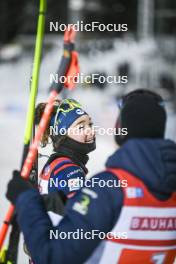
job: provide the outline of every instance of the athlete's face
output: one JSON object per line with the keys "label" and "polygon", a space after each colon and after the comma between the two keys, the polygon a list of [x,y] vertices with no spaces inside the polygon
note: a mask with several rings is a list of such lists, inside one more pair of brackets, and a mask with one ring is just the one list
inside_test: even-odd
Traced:
{"label": "athlete's face", "polygon": [[90,117],[88,115],[84,115],[80,117],[72,124],[68,130],[68,137],[69,137],[77,141],[77,142],[84,143],[93,143],[95,139],[95,133],[93,128],[93,124]]}

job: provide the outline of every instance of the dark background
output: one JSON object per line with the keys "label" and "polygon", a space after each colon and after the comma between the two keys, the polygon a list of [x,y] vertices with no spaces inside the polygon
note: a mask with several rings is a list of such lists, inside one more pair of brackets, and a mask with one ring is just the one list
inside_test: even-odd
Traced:
{"label": "dark background", "polygon": [[[46,33],[49,32],[49,21],[58,21],[65,24],[73,22],[72,17],[78,17],[86,23],[93,21],[98,21],[105,24],[112,23],[116,24],[121,23],[128,23],[128,31],[134,34],[134,36],[138,37],[138,28],[137,21],[139,18],[139,13],[140,3],[144,0],[98,0],[94,1],[90,0],[83,0],[83,6],[77,11],[73,11],[70,5],[76,1],[74,0],[53,0],[49,0],[47,6],[47,10]],[[0,0],[0,43],[2,44],[11,42],[18,34],[31,34],[35,33],[37,14],[39,1],[33,0]],[[151,11],[150,11],[154,17],[153,29],[152,30],[155,35],[176,35],[176,0],[151,0],[153,7]],[[114,33],[99,32],[98,34],[104,37],[112,37]],[[93,38],[97,32],[89,33],[89,37]],[[122,33],[116,36],[120,37]]]}

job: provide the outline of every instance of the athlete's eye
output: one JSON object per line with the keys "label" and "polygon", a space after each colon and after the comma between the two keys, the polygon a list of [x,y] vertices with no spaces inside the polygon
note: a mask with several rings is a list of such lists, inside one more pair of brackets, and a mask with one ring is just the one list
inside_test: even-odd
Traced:
{"label": "athlete's eye", "polygon": [[79,127],[80,131],[82,129],[84,129],[84,125],[80,125]]}

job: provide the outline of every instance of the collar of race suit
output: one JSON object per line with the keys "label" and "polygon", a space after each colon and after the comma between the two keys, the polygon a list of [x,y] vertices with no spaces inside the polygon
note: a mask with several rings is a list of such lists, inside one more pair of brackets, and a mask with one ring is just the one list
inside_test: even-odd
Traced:
{"label": "collar of race suit", "polygon": [[96,146],[95,140],[93,143],[80,143],[70,138],[66,137],[59,145],[58,148],[56,148],[54,149],[55,153],[51,155],[47,163],[49,164],[50,163],[55,159],[59,157],[63,157],[64,156],[69,158],[76,164],[82,168],[85,174],[89,173],[88,172],[86,165],[89,159],[88,154],[89,153],[94,150],[95,150]]}

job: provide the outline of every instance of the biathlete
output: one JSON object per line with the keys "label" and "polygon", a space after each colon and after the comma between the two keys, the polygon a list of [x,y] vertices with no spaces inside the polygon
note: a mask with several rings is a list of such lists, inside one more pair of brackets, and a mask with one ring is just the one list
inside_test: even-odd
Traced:
{"label": "biathlete", "polygon": [[[56,225],[60,219],[59,215],[63,215],[63,206],[68,198],[72,197],[75,193],[84,183],[85,177],[88,172],[86,165],[89,159],[88,154],[96,148],[95,135],[91,118],[82,108],[78,102],[72,99],[65,99],[61,101],[56,101],[49,125],[44,134],[41,144],[42,147],[45,147],[51,139],[53,147],[53,152],[46,163],[39,177],[39,192],[43,195],[48,212],[52,220],[54,225]],[[35,123],[38,124],[42,116],[46,103],[41,103],[36,107],[35,119]]]}

